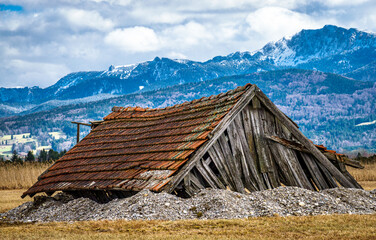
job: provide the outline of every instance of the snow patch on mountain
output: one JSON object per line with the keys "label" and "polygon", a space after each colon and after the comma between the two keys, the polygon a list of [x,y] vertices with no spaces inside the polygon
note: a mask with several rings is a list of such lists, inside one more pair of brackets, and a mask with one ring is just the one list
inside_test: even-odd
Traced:
{"label": "snow patch on mountain", "polygon": [[111,65],[108,70],[103,72],[101,75],[114,76],[119,76],[121,80],[122,79],[125,79],[129,77],[132,72],[138,65],[139,64],[132,64],[128,65],[124,65],[116,66]]}
{"label": "snow patch on mountain", "polygon": [[375,121],[361,123],[354,126],[364,126],[376,124],[376,120],[373,120]]}

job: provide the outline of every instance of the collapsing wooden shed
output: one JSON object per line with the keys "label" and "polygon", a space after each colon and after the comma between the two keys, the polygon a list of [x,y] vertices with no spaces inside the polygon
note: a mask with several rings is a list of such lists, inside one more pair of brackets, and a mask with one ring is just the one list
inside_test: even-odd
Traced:
{"label": "collapsing wooden shed", "polygon": [[22,195],[32,196],[40,192],[45,192],[50,195],[56,191],[65,191],[77,197],[88,197],[100,202],[106,202],[112,199],[126,197],[144,189],[159,192],[163,191],[189,197],[205,188],[229,189],[241,193],[275,188],[282,185],[300,187],[313,190],[319,190],[341,186],[349,188],[362,188],[347,171],[345,165],[361,167],[358,163],[322,146],[315,145],[300,132],[297,125],[277,108],[262,92],[256,85],[248,84],[230,91],[214,96],[203,98],[161,109],[146,109],[138,107],[114,107],[111,113],[100,124],[96,124],[90,133],[40,176],[38,181]]}

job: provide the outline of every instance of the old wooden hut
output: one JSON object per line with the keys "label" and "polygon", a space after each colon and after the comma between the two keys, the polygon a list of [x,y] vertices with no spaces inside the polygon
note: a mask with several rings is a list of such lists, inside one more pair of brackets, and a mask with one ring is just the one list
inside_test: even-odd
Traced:
{"label": "old wooden hut", "polygon": [[39,177],[38,181],[22,195],[32,196],[40,192],[51,194],[57,191],[64,191],[78,197],[84,196],[103,202],[116,198],[127,197],[143,189],[159,192],[163,191],[183,196],[191,196],[204,188],[230,189],[241,193],[274,188],[283,185],[300,187],[313,190],[319,190],[341,186],[349,188],[362,188],[347,171],[345,165],[360,167],[358,163],[324,147],[315,145],[301,133],[296,124],[276,107],[262,92],[256,85],[249,84],[215,96],[207,97],[160,109],[146,109],[138,107],[114,107],[109,115],[100,123],[96,123],[91,132]]}

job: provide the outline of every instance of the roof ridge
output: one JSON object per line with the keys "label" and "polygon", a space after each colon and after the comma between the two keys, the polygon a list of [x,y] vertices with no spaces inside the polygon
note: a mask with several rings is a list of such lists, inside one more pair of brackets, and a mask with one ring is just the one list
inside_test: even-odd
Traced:
{"label": "roof ridge", "polygon": [[136,112],[155,111],[168,110],[168,109],[180,107],[184,105],[195,104],[193,103],[201,102],[209,100],[211,100],[214,98],[219,98],[230,95],[234,94],[240,91],[243,91],[252,86],[252,84],[248,83],[246,85],[242,86],[238,86],[237,88],[230,90],[229,91],[220,93],[216,95],[212,95],[207,97],[203,97],[199,99],[195,99],[190,101],[186,101],[182,103],[171,106],[169,106],[162,108],[152,108],[146,107],[148,108],[143,108],[139,106],[131,107],[133,106],[123,107],[115,106],[112,108],[112,112],[122,112],[129,111]]}

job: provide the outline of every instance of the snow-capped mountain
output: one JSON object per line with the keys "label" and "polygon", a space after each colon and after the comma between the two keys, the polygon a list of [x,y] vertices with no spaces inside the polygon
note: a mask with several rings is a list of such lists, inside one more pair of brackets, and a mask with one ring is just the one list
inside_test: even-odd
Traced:
{"label": "snow-capped mountain", "polygon": [[13,110],[22,105],[23,110],[37,109],[42,104],[44,109],[49,106],[54,107],[57,99],[58,104],[77,102],[84,102],[92,96],[96,96],[105,98],[137,92],[157,89],[179,84],[202,81],[220,77],[243,74],[290,68],[309,69],[339,74],[361,80],[376,81],[375,69],[376,49],[376,35],[354,29],[349,29],[328,25],[320,29],[314,30],[303,30],[290,38],[284,38],[278,41],[266,44],[262,49],[252,52],[238,52],[225,56],[218,56],[205,62],[201,62],[186,60],[177,60],[156,57],[154,60],[126,66],[110,66],[108,70],[102,71],[80,72],[69,74],[50,87],[42,89],[38,87],[28,88],[0,88],[0,116],[7,116],[18,113]]}
{"label": "snow-capped mountain", "polygon": [[[330,59],[341,59],[330,64],[342,68],[341,73],[345,73],[369,63],[375,59],[376,53],[376,35],[371,33],[362,32],[352,28],[346,29],[330,25],[326,25],[322,29],[314,30],[303,30],[289,39],[284,38],[276,42],[269,43],[260,50],[255,52],[254,55],[260,53],[259,59],[270,59],[272,63],[278,66],[282,66],[297,67],[311,64],[314,67],[320,68],[319,62],[326,61]],[[365,54],[361,58],[353,56],[359,56]],[[328,67],[332,68],[333,66]]]}

